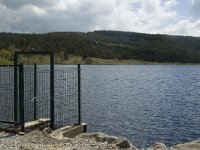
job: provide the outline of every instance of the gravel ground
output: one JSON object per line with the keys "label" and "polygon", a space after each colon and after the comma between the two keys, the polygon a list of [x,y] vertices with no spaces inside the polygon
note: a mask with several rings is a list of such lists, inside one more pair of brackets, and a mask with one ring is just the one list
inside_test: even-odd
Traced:
{"label": "gravel ground", "polygon": [[121,149],[128,150],[133,150],[137,149],[133,146],[126,140],[118,138],[105,135],[101,133],[87,134],[82,134],[74,138],[67,138],[57,139],[50,136],[49,134],[36,130],[23,135],[15,134],[17,135],[10,134],[3,132],[0,133],[0,150],[52,150],[94,150],[96,149],[101,150],[105,150],[110,149],[117,150]]}
{"label": "gravel ground", "polygon": [[[0,132],[0,150],[139,150],[139,149],[138,149],[125,139],[107,135],[104,134],[99,132],[93,133],[84,133],[79,135],[74,138],[68,138],[64,137],[59,133],[54,131],[51,133],[47,130],[44,129],[43,131],[37,130],[24,134],[11,134],[3,132]],[[183,144],[179,144],[174,146],[170,148],[168,148],[162,143],[158,143],[148,148],[144,148],[140,149],[140,150],[200,150],[200,140],[196,140],[198,141],[195,141]]]}

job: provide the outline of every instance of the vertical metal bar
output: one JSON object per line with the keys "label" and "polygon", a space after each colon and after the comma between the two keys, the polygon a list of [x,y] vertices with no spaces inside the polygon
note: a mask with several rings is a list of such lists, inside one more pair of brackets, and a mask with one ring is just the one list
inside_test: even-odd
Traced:
{"label": "vertical metal bar", "polygon": [[54,127],[54,114],[55,116],[54,111],[54,54],[55,53],[51,52],[50,57],[50,95],[51,99],[50,106],[51,113],[50,111],[51,117],[51,129],[54,129],[55,125]]}
{"label": "vertical metal bar", "polygon": [[34,67],[34,120],[38,119],[37,118],[37,116],[36,111],[37,113],[36,107],[37,93],[37,65],[35,62]]}
{"label": "vertical metal bar", "polygon": [[21,132],[24,132],[25,121],[24,120],[24,71],[23,64],[20,64],[19,69],[19,99],[20,115],[20,120]]}
{"label": "vertical metal bar", "polygon": [[80,64],[78,64],[78,123],[80,126],[81,122],[81,71]]}
{"label": "vertical metal bar", "polygon": [[17,67],[18,63],[18,56],[16,52],[14,55],[14,122],[18,122],[18,65]]}

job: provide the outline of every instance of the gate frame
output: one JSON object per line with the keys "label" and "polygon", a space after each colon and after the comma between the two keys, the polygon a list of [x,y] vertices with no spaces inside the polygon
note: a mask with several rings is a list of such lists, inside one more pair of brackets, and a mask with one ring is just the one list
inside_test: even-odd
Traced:
{"label": "gate frame", "polygon": [[[17,125],[18,119],[18,108],[20,108],[20,116],[21,131],[24,132],[24,127],[25,123],[24,120],[23,101],[22,103],[24,97],[22,95],[22,98],[18,92],[18,71],[17,67],[18,63],[18,56],[21,55],[49,55],[50,57],[50,126],[53,131],[54,127],[54,52],[52,51],[29,51],[27,52],[15,52],[14,57],[14,92],[14,120]],[[21,69],[23,73],[23,65]],[[21,100],[19,100],[19,95],[20,97]],[[19,101],[19,106],[18,104]]]}

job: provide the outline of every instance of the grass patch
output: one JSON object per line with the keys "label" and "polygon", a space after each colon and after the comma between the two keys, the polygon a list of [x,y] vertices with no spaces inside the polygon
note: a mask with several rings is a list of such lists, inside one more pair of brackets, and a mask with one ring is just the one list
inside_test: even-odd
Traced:
{"label": "grass patch", "polygon": [[90,57],[83,59],[81,57],[77,56],[69,56],[68,60],[66,60],[62,63],[65,64],[92,64],[109,65],[143,65],[147,64],[145,65],[152,64],[162,64],[157,62],[152,62],[137,60],[127,60],[111,59],[107,59],[93,58],[95,57],[90,58]]}
{"label": "grass patch", "polygon": [[1,58],[0,56],[0,65],[9,65],[13,64],[13,62],[5,58]]}
{"label": "grass patch", "polygon": [[[170,63],[164,62],[166,63],[154,62],[138,60],[130,60],[108,59],[104,59],[89,57],[83,59],[82,57],[78,56],[70,55],[67,60],[63,60],[60,56],[55,54],[55,64],[92,64],[109,65],[147,65],[164,64],[183,64],[181,63]],[[35,64],[33,63],[42,64],[49,64],[50,62],[50,57],[47,55],[33,55],[31,56],[21,56],[19,57],[19,61],[20,63],[29,64]],[[5,58],[0,58],[0,65],[6,65],[13,64],[14,62],[9,60]]]}

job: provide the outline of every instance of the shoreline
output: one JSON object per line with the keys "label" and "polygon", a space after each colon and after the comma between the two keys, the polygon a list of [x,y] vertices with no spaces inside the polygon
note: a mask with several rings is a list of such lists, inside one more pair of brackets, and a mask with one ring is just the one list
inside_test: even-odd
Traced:
{"label": "shoreline", "polygon": [[165,144],[161,143],[156,143],[149,147],[139,148],[138,148],[128,141],[127,139],[114,136],[107,135],[103,133],[99,132],[89,133],[83,133],[73,138],[64,137],[60,132],[56,131],[57,130],[50,132],[46,127],[43,131],[39,130],[35,130],[25,134],[16,134],[16,135],[3,132],[0,132],[0,150],[11,150],[9,149],[18,150],[32,150],[36,149],[41,150],[47,150],[45,149],[52,150],[122,150],[120,149],[127,150],[199,150],[200,148],[200,140],[197,140],[190,142],[178,144],[171,147],[167,147]]}
{"label": "shoreline", "polygon": [[58,64],[66,65],[70,64],[74,64],[89,65],[200,65],[200,63],[180,63],[164,62],[160,62],[146,61],[133,59],[131,60],[127,60],[121,59],[123,60],[115,59],[104,59],[100,58],[90,57],[83,59],[81,57],[77,56],[70,56],[68,60],[62,61],[61,61],[57,58],[56,60],[55,58],[55,63]]}
{"label": "shoreline", "polygon": [[[200,65],[200,63],[181,63],[163,62],[159,62],[147,61],[133,59],[131,60],[108,59],[104,59],[92,57],[89,57],[84,59],[79,56],[68,56],[70,57],[66,60],[63,60],[58,57],[55,55],[55,64],[58,65],[70,65],[74,64],[89,65]],[[49,58],[45,56],[41,57],[43,58],[36,58],[34,57],[29,59],[27,58],[23,58],[21,62],[28,64],[32,64],[37,62],[39,64],[49,64]],[[12,65],[13,63],[13,61],[7,60],[1,60],[0,63],[0,65]]]}

